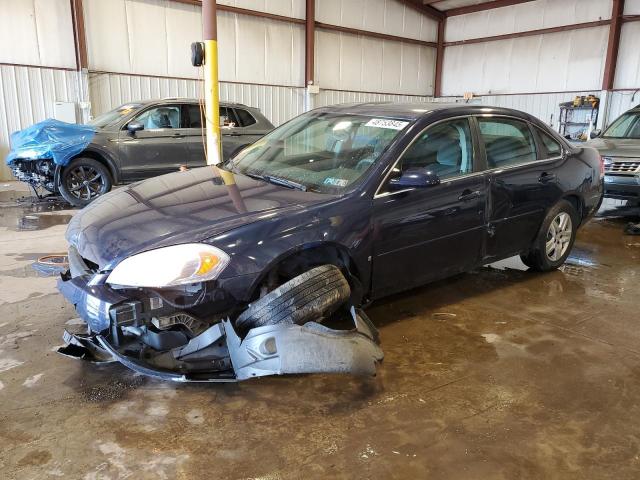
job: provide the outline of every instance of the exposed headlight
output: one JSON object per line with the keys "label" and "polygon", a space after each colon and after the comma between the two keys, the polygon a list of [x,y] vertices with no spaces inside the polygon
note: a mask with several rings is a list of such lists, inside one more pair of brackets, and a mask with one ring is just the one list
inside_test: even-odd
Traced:
{"label": "exposed headlight", "polygon": [[604,165],[607,166],[611,165],[613,163],[613,159],[611,157],[607,157],[605,156],[603,157],[602,157]]}
{"label": "exposed headlight", "polygon": [[107,279],[107,283],[124,286],[157,288],[188,284],[216,279],[228,264],[230,259],[226,253],[215,247],[204,244],[182,244],[148,251],[127,258],[117,265]]}

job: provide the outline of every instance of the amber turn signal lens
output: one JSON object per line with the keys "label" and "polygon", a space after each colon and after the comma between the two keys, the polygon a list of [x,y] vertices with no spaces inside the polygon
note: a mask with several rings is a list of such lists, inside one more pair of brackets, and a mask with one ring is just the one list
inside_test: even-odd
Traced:
{"label": "amber turn signal lens", "polygon": [[219,262],[219,258],[211,253],[206,252],[202,252],[199,254],[200,258],[200,265],[197,271],[196,270],[196,275],[204,275],[213,269]]}

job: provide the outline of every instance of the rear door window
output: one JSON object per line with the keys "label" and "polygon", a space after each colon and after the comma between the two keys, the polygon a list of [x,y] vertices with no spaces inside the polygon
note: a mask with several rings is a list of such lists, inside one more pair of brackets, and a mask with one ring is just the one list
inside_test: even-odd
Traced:
{"label": "rear door window", "polygon": [[237,108],[236,107],[235,112],[237,115],[241,127],[246,127],[255,124],[256,122],[255,118],[246,110]]}
{"label": "rear door window", "polygon": [[515,119],[497,118],[486,118],[480,117],[478,121],[480,130],[485,146],[488,168],[500,168],[532,162],[537,160],[537,152],[533,136],[531,131],[526,123]]}
{"label": "rear door window", "polygon": [[185,118],[186,128],[202,128],[203,124],[204,116],[204,112],[201,112],[200,106],[197,104],[190,104],[186,105],[185,112],[186,110]]}
{"label": "rear door window", "polygon": [[542,142],[546,151],[546,158],[559,157],[562,153],[562,148],[559,142],[558,142],[549,135],[540,130],[538,130],[539,135]]}

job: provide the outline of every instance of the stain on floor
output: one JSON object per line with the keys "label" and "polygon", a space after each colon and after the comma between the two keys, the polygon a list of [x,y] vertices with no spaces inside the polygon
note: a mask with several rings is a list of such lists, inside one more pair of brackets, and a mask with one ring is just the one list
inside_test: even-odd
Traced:
{"label": "stain on floor", "polygon": [[[621,234],[627,219],[596,219],[581,230],[571,258],[562,270],[542,275],[525,271],[515,259],[379,301],[366,311],[380,330],[385,359],[376,378],[322,375],[264,378],[236,384],[170,384],[139,376],[118,365],[91,366],[56,355],[63,329],[78,316],[53,289],[55,278],[36,279],[43,284],[25,283],[21,295],[0,290],[0,468],[3,478],[148,479],[430,478],[434,479],[636,479],[640,477],[640,317],[638,313],[640,249],[630,246],[634,238]],[[56,226],[40,231],[0,230],[0,241],[10,246],[0,260],[0,280],[15,281],[13,269],[24,267],[33,253],[64,250],[63,227]]]}

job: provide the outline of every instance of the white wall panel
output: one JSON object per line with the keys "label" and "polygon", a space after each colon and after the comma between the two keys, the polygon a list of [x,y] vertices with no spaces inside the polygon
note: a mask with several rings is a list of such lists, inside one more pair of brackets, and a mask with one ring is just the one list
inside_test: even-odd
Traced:
{"label": "white wall panel", "polygon": [[69,68],[75,68],[75,56],[70,2],[66,0],[0,0],[0,62],[9,63]]}
{"label": "white wall panel", "polygon": [[435,42],[437,38],[437,22],[396,0],[316,0],[316,20],[320,22],[416,39]]}
{"label": "white wall panel", "polygon": [[600,89],[608,35],[608,26],[599,27],[475,44],[448,47],[445,52],[443,71],[443,94],[447,96],[473,92],[477,94],[564,91],[590,89]]}
{"label": "white wall panel", "polygon": [[620,44],[614,84],[615,88],[640,88],[640,56],[639,52],[640,42],[640,22],[629,22],[622,25]]}
{"label": "white wall panel", "polygon": [[315,108],[343,103],[366,102],[395,102],[418,103],[426,103],[436,101],[433,97],[421,96],[401,95],[348,91],[326,90],[321,90],[320,94],[316,97],[315,104]]}
{"label": "white wall panel", "polygon": [[79,89],[79,73],[72,71],[57,70],[45,68],[19,67],[0,65],[0,180],[11,180],[11,174],[4,161],[9,150],[9,141],[11,133],[53,116],[54,112],[54,105],[55,101],[77,102]]}
{"label": "white wall panel", "polygon": [[217,4],[222,4],[253,10],[274,14],[286,16],[303,19],[305,18],[305,0],[218,0]]}
{"label": "white wall panel", "polygon": [[492,36],[586,22],[596,21],[611,18],[612,0],[538,0],[517,5],[451,17],[447,18],[446,35],[446,41],[455,41]]}
{"label": "white wall panel", "polygon": [[610,124],[619,116],[626,111],[636,106],[640,105],[640,92],[628,91],[617,91],[615,92],[610,92],[608,120],[607,124]]}
{"label": "white wall panel", "polygon": [[[91,73],[89,79],[89,86],[92,103],[92,112],[94,116],[105,112],[125,103],[133,101],[175,97],[196,98],[201,98],[203,94],[203,83],[197,80],[161,78],[146,76],[136,76],[120,74],[111,74]],[[304,112],[304,88],[240,84],[220,82],[220,100],[242,103],[259,108],[276,126]]]}
{"label": "white wall panel", "polygon": [[624,14],[629,15],[636,15],[640,14],[640,0],[626,0],[625,5]]}
{"label": "white wall panel", "polygon": [[[84,0],[87,27],[89,65],[91,70],[198,79],[201,72],[190,64],[190,43],[202,39],[201,7],[162,0]],[[218,15],[219,39],[219,74],[222,81],[302,86],[304,82],[304,27],[300,25],[220,11]],[[258,1],[260,5],[274,6],[274,2]],[[235,2],[248,9],[250,2]],[[297,2],[283,2],[293,6]]]}
{"label": "white wall panel", "polygon": [[431,95],[433,91],[433,80],[435,65],[435,49],[418,45],[385,40],[349,34],[316,30],[316,63],[315,78],[320,87],[330,89],[380,92],[415,95]]}

